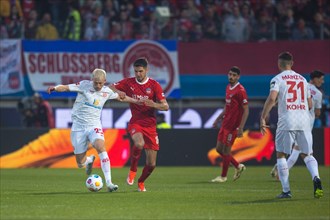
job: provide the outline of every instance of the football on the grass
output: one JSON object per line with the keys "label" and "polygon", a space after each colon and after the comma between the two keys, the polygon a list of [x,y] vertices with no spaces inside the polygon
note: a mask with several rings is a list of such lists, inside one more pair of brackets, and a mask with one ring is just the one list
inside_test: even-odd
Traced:
{"label": "football on the grass", "polygon": [[100,176],[96,174],[93,174],[89,176],[86,181],[86,186],[90,191],[95,192],[96,192],[102,189],[103,185],[103,181],[101,177],[102,176]]}

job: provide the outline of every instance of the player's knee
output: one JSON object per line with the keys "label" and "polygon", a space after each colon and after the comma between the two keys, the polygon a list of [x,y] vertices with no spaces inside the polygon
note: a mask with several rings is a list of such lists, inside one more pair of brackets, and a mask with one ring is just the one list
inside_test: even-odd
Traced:
{"label": "player's knee", "polygon": [[135,146],[140,149],[144,149],[143,148],[145,144],[144,141],[139,141],[135,143]]}

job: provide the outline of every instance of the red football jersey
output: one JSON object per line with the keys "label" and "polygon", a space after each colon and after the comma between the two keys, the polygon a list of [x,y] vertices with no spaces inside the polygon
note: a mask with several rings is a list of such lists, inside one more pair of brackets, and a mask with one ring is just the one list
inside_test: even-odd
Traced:
{"label": "red football jersey", "polygon": [[243,105],[249,104],[248,103],[248,101],[246,91],[244,87],[239,83],[232,87],[231,87],[230,83],[226,88],[226,110],[223,121],[222,122],[222,127],[229,130],[234,130],[238,128],[241,122],[242,117],[243,113]]}
{"label": "red football jersey", "polygon": [[[113,85],[119,90],[125,92],[127,96],[131,97],[138,100],[145,99],[147,98],[156,102],[165,99],[165,96],[161,87],[158,82],[150,78],[148,78],[146,82],[140,83],[133,77],[131,78],[126,78]],[[147,127],[156,126],[156,120],[155,113],[156,109],[146,106],[134,104],[130,103],[130,107],[132,115],[132,118],[130,119],[130,123],[138,123],[139,125]]]}

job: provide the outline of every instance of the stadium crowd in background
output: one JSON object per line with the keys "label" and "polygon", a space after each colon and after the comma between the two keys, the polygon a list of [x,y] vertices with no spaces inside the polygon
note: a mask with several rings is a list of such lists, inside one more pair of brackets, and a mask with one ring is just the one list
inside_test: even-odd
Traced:
{"label": "stadium crowd in background", "polygon": [[[1,0],[0,10],[1,38],[46,39],[93,40],[119,40],[142,39],[158,40],[165,39],[177,39],[181,41],[197,41],[210,39],[234,42],[279,40],[297,40],[330,39],[330,2],[326,0],[253,0],[247,1],[193,0],[68,0]],[[170,15],[167,19],[159,19],[156,12],[157,6],[164,6],[169,9]],[[52,31],[45,31],[48,27]]]}

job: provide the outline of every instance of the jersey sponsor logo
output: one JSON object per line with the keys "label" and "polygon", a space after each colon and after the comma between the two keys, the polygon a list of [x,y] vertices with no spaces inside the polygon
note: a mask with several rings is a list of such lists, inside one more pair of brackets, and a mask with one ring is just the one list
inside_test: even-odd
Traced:
{"label": "jersey sponsor logo", "polygon": [[125,77],[126,78],[134,76],[131,72],[132,66],[132,61],[138,59],[142,57],[146,57],[149,63],[149,68],[150,70],[149,75],[154,79],[160,83],[165,93],[169,92],[169,91],[173,85],[175,76],[175,69],[171,59],[166,50],[162,45],[156,42],[144,40],[145,41],[137,41],[130,46],[125,52],[123,60],[123,65],[122,69]]}
{"label": "jersey sponsor logo", "polygon": [[150,98],[149,97],[145,95],[142,95],[132,94],[132,98],[139,100],[146,99]]}
{"label": "jersey sponsor logo", "polygon": [[84,104],[91,107],[101,110],[102,108],[100,106],[96,106],[87,102],[84,103]]}

